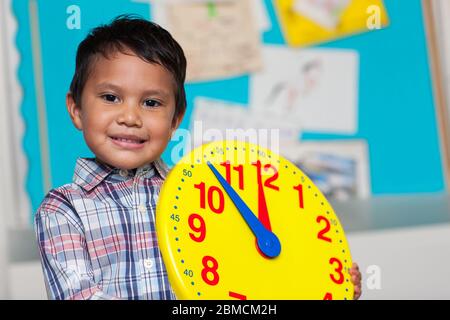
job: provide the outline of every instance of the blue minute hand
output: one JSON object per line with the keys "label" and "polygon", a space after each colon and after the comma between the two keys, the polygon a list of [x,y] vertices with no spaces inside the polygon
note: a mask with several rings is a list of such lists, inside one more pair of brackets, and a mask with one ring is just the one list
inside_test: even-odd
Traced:
{"label": "blue minute hand", "polygon": [[276,257],[280,254],[281,248],[280,242],[277,236],[272,232],[266,229],[257,217],[253,213],[237,193],[210,162],[208,160],[207,164],[214,174],[228,195],[231,199],[242,216],[250,228],[257,239],[257,243],[259,248],[263,254],[270,258]]}

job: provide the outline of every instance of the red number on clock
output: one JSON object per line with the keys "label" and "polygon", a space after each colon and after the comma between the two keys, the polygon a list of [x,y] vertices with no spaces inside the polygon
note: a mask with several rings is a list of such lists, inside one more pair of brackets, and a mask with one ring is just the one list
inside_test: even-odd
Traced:
{"label": "red number on clock", "polygon": [[247,300],[247,297],[246,296],[235,292],[229,291],[229,296],[233,298],[235,298],[239,300]]}
{"label": "red number on clock", "polygon": [[323,300],[333,300],[332,293],[327,292],[324,297]]}
{"label": "red number on clock", "polygon": [[274,175],[266,180],[264,185],[269,188],[279,191],[279,187],[272,184],[272,182],[276,180],[278,178],[278,174],[279,175],[277,170],[276,167],[271,164],[267,164],[264,166],[264,170],[267,171],[270,169],[271,169],[274,171]]}
{"label": "red number on clock", "polygon": [[[219,214],[223,212],[224,208],[224,195],[222,191],[219,187],[215,186],[212,186],[208,188],[208,205],[210,209],[214,212]],[[206,200],[205,202],[206,194],[206,187],[204,182],[202,182],[198,184],[194,184],[194,187],[200,190],[200,207],[204,209],[205,209],[206,205]],[[214,200],[214,194],[218,194],[218,200],[219,200],[217,205],[215,205]]]}
{"label": "red number on clock", "polygon": [[[206,234],[206,227],[204,219],[199,215],[195,213],[194,213],[190,215],[188,219],[188,223],[190,227],[195,233],[199,233],[199,235],[193,234],[194,233],[189,233],[190,238],[194,241],[198,242],[202,242],[205,238]],[[196,220],[200,221],[199,222],[199,226],[196,226],[194,221]]]}
{"label": "red number on clock", "polygon": [[299,196],[299,206],[302,210],[304,208],[303,195],[303,189],[302,184],[300,184],[298,185],[293,187],[293,189],[298,190]]}
{"label": "red number on clock", "polygon": [[[208,202],[211,210],[214,212],[219,214],[223,212],[224,208],[224,196],[222,191],[218,186],[213,186],[209,188],[208,193]],[[214,193],[218,194],[219,198],[219,203],[217,207],[214,204]]]}
{"label": "red number on clock", "polygon": [[334,274],[330,274],[330,278],[333,279],[331,280],[337,284],[342,284],[344,280],[344,275],[342,272],[343,266],[340,260],[336,258],[330,258],[329,262],[332,266],[335,263],[337,263],[338,267],[333,270],[337,273],[338,277],[336,278]]}
{"label": "red number on clock", "polygon": [[[201,274],[203,281],[209,285],[213,286],[218,284],[219,280],[219,275],[217,272],[218,267],[218,263],[216,259],[210,256],[204,256],[202,260],[202,264],[204,267],[202,270]],[[208,279],[208,274],[212,274],[212,279]],[[213,264],[211,265],[213,266],[209,266],[209,263]]]}
{"label": "red number on clock", "polygon": [[205,207],[205,184],[206,183],[202,182],[198,184],[194,184],[194,187],[200,190],[200,206],[203,210]]}
{"label": "red number on clock", "polygon": [[316,220],[316,222],[320,224],[321,221],[325,221],[325,228],[321,230],[318,234],[317,238],[328,242],[332,242],[332,239],[328,237],[324,236],[330,229],[330,223],[327,218],[326,218],[323,216],[318,216]]}
{"label": "red number on clock", "polygon": [[[233,166],[233,170],[237,171],[239,174],[239,189],[243,190],[244,188],[243,166],[244,165]],[[230,185],[231,183],[231,166],[229,161],[225,161],[227,162],[223,162],[220,164],[226,168],[226,180]]]}
{"label": "red number on clock", "polygon": [[[274,174],[264,182],[264,186],[275,190],[279,191],[279,187],[272,184],[278,177],[278,172],[276,168],[276,167],[271,164],[268,164],[264,165],[264,170],[267,171],[270,169],[274,170]],[[251,164],[257,167],[258,180],[259,179],[261,179],[262,173],[262,164],[260,160],[259,160]]]}

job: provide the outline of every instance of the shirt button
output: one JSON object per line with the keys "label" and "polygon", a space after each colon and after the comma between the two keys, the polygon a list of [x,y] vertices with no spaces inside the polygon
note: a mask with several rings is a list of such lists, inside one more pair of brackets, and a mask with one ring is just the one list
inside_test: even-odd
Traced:
{"label": "shirt button", "polygon": [[154,264],[152,259],[144,259],[144,267],[147,271],[148,270],[152,269],[153,265]]}
{"label": "shirt button", "polygon": [[128,175],[128,170],[122,169],[119,170],[119,175],[123,177],[127,177]]}
{"label": "shirt button", "polygon": [[138,209],[141,214],[145,214],[147,211],[147,209],[144,205],[140,205],[139,204]]}

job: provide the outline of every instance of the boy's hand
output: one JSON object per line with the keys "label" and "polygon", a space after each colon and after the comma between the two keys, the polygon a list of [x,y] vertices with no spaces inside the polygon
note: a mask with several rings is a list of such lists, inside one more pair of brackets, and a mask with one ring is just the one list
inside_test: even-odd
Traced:
{"label": "boy's hand", "polygon": [[354,300],[356,300],[360,298],[362,292],[361,287],[361,274],[359,270],[359,267],[357,263],[353,263],[351,268],[349,271],[349,272],[351,276],[351,280],[354,285]]}

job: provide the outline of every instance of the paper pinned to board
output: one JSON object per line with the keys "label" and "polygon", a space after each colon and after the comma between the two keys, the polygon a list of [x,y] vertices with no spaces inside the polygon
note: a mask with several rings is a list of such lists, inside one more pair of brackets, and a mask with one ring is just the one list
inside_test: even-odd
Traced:
{"label": "paper pinned to board", "polygon": [[366,198],[370,196],[371,192],[370,171],[368,145],[365,140],[355,139],[356,140],[334,141],[312,141],[292,142],[288,144],[281,145],[280,154],[287,158],[304,171],[324,194],[328,199],[347,200],[350,198]]}
{"label": "paper pinned to board", "polygon": [[254,133],[259,134],[263,134],[260,130],[266,131],[270,136],[270,130],[278,130],[277,137],[280,143],[285,143],[298,140],[299,132],[297,126],[287,125],[275,119],[264,118],[264,116],[254,112],[244,105],[202,97],[197,97],[194,102],[194,108],[191,119],[191,126],[190,130],[194,135],[194,145],[198,146],[205,142],[210,134],[220,134],[223,139],[227,139],[227,134],[231,136],[237,134],[249,135]]}
{"label": "paper pinned to board", "polygon": [[279,46],[264,46],[263,51],[265,69],[253,75],[250,80],[250,105],[253,110],[268,119],[280,119],[288,125],[296,125],[304,131],[341,134],[355,134],[358,128],[357,120],[359,59],[358,52],[351,50],[317,49],[295,49]]}
{"label": "paper pinned to board", "polygon": [[263,0],[251,0],[253,8],[252,7],[252,12],[254,12],[258,27],[258,28],[260,32],[264,32],[270,29],[272,25],[265,5]]}
{"label": "paper pinned to board", "polygon": [[[132,0],[136,2],[152,3],[151,17],[152,21],[164,27],[167,27],[167,20],[166,5],[172,3],[174,4],[179,3],[212,3],[216,3],[225,2],[230,0],[166,0]],[[256,21],[259,32],[264,32],[268,30],[272,27],[271,21],[264,3],[264,0],[251,0],[251,12],[254,13],[254,17]]]}
{"label": "paper pinned to board", "polygon": [[238,76],[260,70],[262,65],[260,37],[251,0],[230,0],[228,1],[208,4],[203,2],[170,4],[165,5],[166,26],[173,36],[183,48],[188,61],[187,70],[187,82],[214,80]]}
{"label": "paper pinned to board", "polygon": [[294,11],[305,16],[309,18],[320,25],[326,28],[333,29],[337,26],[344,10],[349,6],[350,0],[295,0],[293,6]]}
{"label": "paper pinned to board", "polygon": [[[234,0],[131,0],[132,2],[143,3],[151,4],[150,16],[152,21],[163,27],[167,29],[169,28],[167,20],[167,13],[166,9],[169,4],[175,5],[178,4],[201,4],[209,7],[217,3],[229,2]],[[251,0],[254,1],[260,1],[258,0]]]}
{"label": "paper pinned to board", "polygon": [[334,40],[342,37],[358,33],[367,32],[385,27],[389,22],[387,11],[382,0],[352,0],[348,1],[344,0],[274,0],[274,7],[279,19],[281,28],[287,43],[291,46],[306,46]]}

